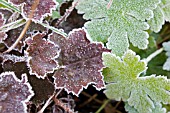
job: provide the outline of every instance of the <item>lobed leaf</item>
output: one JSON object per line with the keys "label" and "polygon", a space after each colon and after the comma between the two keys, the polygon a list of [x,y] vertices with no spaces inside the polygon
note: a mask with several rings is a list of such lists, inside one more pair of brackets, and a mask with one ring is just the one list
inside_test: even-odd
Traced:
{"label": "lobed leaf", "polygon": [[67,38],[53,32],[50,36],[50,40],[60,47],[61,51],[60,56],[56,59],[58,62],[60,66],[60,68],[55,72],[53,77],[55,78],[55,86],[58,90],[58,88],[63,88],[69,93],[73,93],[73,94],[78,96],[80,92],[90,84],[94,84],[97,89],[100,89],[104,87],[104,83],[102,75],[100,71],[104,67],[102,63],[102,54],[105,50],[107,52],[108,50],[104,48],[102,44],[98,43],[91,43],[87,38],[86,33],[83,29],[79,29],[71,32]]}
{"label": "lobed leaf", "polygon": [[170,12],[169,14],[170,10],[170,6],[169,8],[170,4],[169,5],[170,1],[170,0],[162,0],[161,2],[156,9],[153,10],[154,13],[154,17],[149,20],[148,23],[149,24],[151,28],[149,28],[155,32],[159,32],[161,30],[162,26],[165,22],[166,21],[170,21]]}
{"label": "lobed leaf", "polygon": [[148,40],[147,40],[149,36],[147,32],[145,30],[149,29],[149,25],[144,21],[151,19],[153,16],[153,9],[155,9],[160,2],[160,0],[120,0],[112,0],[112,5],[111,3],[109,7],[107,7],[109,2],[106,0],[79,0],[78,5],[75,7],[78,9],[78,13],[83,14],[84,19],[91,20],[87,22],[84,25],[91,37],[91,40],[96,41],[107,42],[107,47],[113,50],[111,51],[117,55],[123,55],[123,53],[127,50],[129,46],[129,42],[131,42],[134,46],[139,48],[140,49],[145,49],[147,48]]}
{"label": "lobed leaf", "polygon": [[143,113],[151,113],[154,111],[151,111],[155,108],[154,101],[158,104],[163,103],[165,104],[170,103],[170,80],[163,76],[159,76],[151,75],[152,76],[139,77],[141,73],[145,71],[147,69],[144,61],[140,61],[140,60],[139,56],[136,56],[134,52],[130,51],[127,51],[122,59],[110,53],[104,53],[103,56],[104,64],[107,68],[105,69],[103,73],[105,76],[105,80],[108,84],[106,87],[105,94],[106,94],[108,98],[112,99],[121,100],[121,99],[126,102],[128,102],[129,105],[134,107],[138,112]]}
{"label": "lobed leaf", "polygon": [[28,61],[28,65],[30,68],[30,72],[31,74],[35,74],[38,78],[43,78],[45,77],[47,73],[51,73],[58,67],[58,63],[53,59],[57,57],[58,57],[60,51],[59,47],[52,42],[48,40],[43,39],[43,38],[45,35],[45,33],[38,33],[33,36],[28,38],[27,38],[26,42],[28,46],[27,50],[26,51],[28,55],[30,58]]}
{"label": "lobed leaf", "polygon": [[[25,39],[34,35],[35,33],[35,32],[39,31],[40,32],[48,32],[48,29],[39,24],[37,24],[32,22],[26,33],[23,38],[17,45],[14,49],[15,50],[21,52],[23,51],[23,47],[25,47]],[[23,25],[19,27],[11,30],[8,32],[8,38],[7,38],[3,41],[4,43],[7,47],[8,48],[12,46],[13,44],[17,39],[22,31],[24,27],[24,25]]]}
{"label": "lobed leaf", "polygon": [[[39,0],[39,3],[36,8],[32,19],[34,22],[38,22],[38,21],[42,22],[42,20],[46,17],[50,15],[51,17],[52,13],[52,10],[55,10],[58,4],[56,1],[57,0]],[[29,17],[30,12],[32,8],[32,5],[35,4],[36,0],[30,0],[32,1],[28,0],[8,0],[12,3],[16,5],[19,5],[24,4],[22,11],[22,16],[27,20]]]}
{"label": "lobed leaf", "polygon": [[[12,59],[8,56],[4,56],[6,57],[3,57],[3,64],[2,62],[3,71],[10,71],[15,72],[16,76],[20,79],[22,74],[25,73],[27,74],[28,78],[28,80],[31,86],[32,86],[32,90],[33,90],[35,94],[31,99],[31,103],[33,103],[37,105],[41,105],[39,104],[42,103],[49,98],[49,95],[53,95],[54,91],[54,86],[47,78],[43,80],[40,79],[35,76],[30,76],[28,66],[27,68],[27,63],[25,62],[23,58],[19,58],[20,60],[15,56],[14,59]],[[9,59],[6,59],[7,58]]]}
{"label": "lobed leaf", "polygon": [[169,71],[170,71],[170,41],[168,42],[164,42],[163,45],[164,50],[167,51],[166,54],[168,57],[166,61],[163,66],[163,69]]}
{"label": "lobed leaf", "polygon": [[[155,108],[152,109],[152,113],[166,113],[166,109],[161,107],[163,106],[159,103],[154,103],[155,107]],[[127,103],[125,103],[125,110],[129,113],[139,113],[136,109],[132,107]]]}
{"label": "lobed leaf", "polygon": [[26,113],[26,108],[27,110],[26,104],[34,94],[29,83],[28,84],[27,79],[25,75],[23,75],[21,80],[18,79],[13,72],[5,72],[0,75],[0,107],[0,112],[3,113]]}

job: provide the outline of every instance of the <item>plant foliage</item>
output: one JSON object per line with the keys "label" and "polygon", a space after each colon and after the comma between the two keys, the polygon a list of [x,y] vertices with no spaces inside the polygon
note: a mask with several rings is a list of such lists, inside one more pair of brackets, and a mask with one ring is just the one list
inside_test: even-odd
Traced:
{"label": "plant foliage", "polygon": [[163,66],[163,69],[166,70],[170,71],[170,41],[168,42],[164,42],[163,45],[165,51],[167,51],[166,54],[168,57],[166,61]]}
{"label": "plant foliage", "polygon": [[0,76],[0,112],[3,113],[26,113],[27,108],[26,104],[34,94],[30,85],[27,81],[27,79],[25,75],[24,74],[21,80],[19,80],[13,72],[5,72],[7,73],[2,73]]}
{"label": "plant foliage", "polygon": [[105,76],[105,80],[108,84],[109,83],[106,87],[105,94],[106,94],[108,98],[113,99],[127,101],[130,106],[134,106],[134,107],[138,112],[143,113],[151,113],[153,108],[155,108],[154,102],[157,102],[157,104],[161,103],[170,103],[170,92],[169,94],[170,86],[170,82],[166,77],[162,76],[157,76],[153,75],[144,77],[140,77],[140,74],[147,69],[144,61],[140,61],[140,60],[139,56],[135,56],[135,52],[129,51],[125,53],[125,54],[122,58],[118,57],[110,53],[104,53],[103,56],[104,63],[107,68],[104,71]]}
{"label": "plant foliage", "polygon": [[109,8],[107,8],[108,1],[104,0],[96,1],[98,0],[80,0],[77,7],[78,11],[80,14],[84,14],[83,17],[88,20],[90,19],[91,21],[86,22],[85,27],[90,35],[92,40],[95,41],[107,42],[107,48],[112,49],[112,53],[116,54],[117,55],[123,55],[123,53],[127,50],[129,46],[129,42],[141,49],[145,49],[147,48],[148,40],[149,35],[148,34],[145,30],[149,29],[149,25],[144,21],[151,19],[153,16],[153,11],[156,7],[159,2],[160,4],[160,0],[149,0],[151,1],[145,0],[129,0],[123,0],[121,1],[117,0],[113,0],[113,2]]}
{"label": "plant foliage", "polygon": [[[98,90],[104,89],[104,93],[108,99],[112,99],[125,102],[125,110],[130,113],[163,113],[168,112],[168,107],[164,108],[166,104],[170,104],[170,40],[169,30],[170,14],[170,0],[0,0],[0,89],[0,113],[16,113],[37,112],[39,113],[51,111],[56,112],[74,112],[75,104],[73,100],[80,101],[79,94],[91,84]],[[108,100],[101,102],[93,96],[87,102],[94,100],[102,105],[98,112],[105,106],[106,111],[111,106],[113,107],[112,101]],[[141,57],[145,60],[140,60]],[[74,95],[69,95],[70,92]],[[73,98],[75,94],[77,97]],[[63,96],[65,94],[67,98]]]}
{"label": "plant foliage", "polygon": [[110,51],[103,47],[104,46],[100,43],[90,43],[90,42],[87,38],[86,33],[83,29],[80,29],[73,31],[69,34],[68,38],[62,36],[55,33],[51,34],[50,39],[52,41],[57,45],[59,45],[61,52],[59,58],[56,59],[61,67],[61,68],[57,70],[54,74],[55,82],[55,87],[58,88],[64,88],[68,93],[72,92],[74,94],[78,96],[80,92],[90,84],[95,84],[96,88],[100,89],[104,88],[104,84],[102,75],[100,71],[104,66],[102,62],[102,53],[105,52]]}

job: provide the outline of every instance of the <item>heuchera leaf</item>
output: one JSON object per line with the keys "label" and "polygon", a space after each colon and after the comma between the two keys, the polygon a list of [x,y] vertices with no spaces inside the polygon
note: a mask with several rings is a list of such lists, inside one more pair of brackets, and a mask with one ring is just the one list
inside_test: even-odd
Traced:
{"label": "heuchera leaf", "polygon": [[163,66],[163,69],[169,71],[170,71],[170,41],[168,42],[164,42],[163,45],[164,50],[167,51],[166,54],[168,57],[166,61]]}
{"label": "heuchera leaf", "polygon": [[[12,59],[7,56],[4,58],[3,59],[3,64],[2,62],[3,71],[10,71],[15,72],[16,76],[20,79],[22,74],[25,73],[28,75],[28,80],[32,87],[32,90],[34,90],[35,95],[32,97],[30,101],[35,104],[37,105],[44,102],[45,99],[46,101],[49,97],[50,94],[51,96],[54,92],[54,85],[50,82],[49,81],[47,78],[43,80],[40,79],[35,76],[30,76],[28,66],[27,68],[27,63],[23,61],[20,57],[19,59],[21,60],[16,60],[18,59],[16,56],[16,59]],[[9,59],[5,59],[8,57]],[[14,55],[13,57],[15,58]]]}
{"label": "heuchera leaf", "polygon": [[[14,49],[15,50],[21,52],[22,52],[22,50],[25,45],[25,39],[34,35],[34,32],[38,31],[41,32],[47,32],[48,30],[48,29],[39,24],[34,23],[32,22],[23,38],[17,45]],[[21,26],[15,29],[10,30],[8,33],[8,38],[7,38],[3,41],[4,43],[8,48],[12,46],[12,45],[17,39],[22,31],[24,27],[24,26],[25,25]]]}
{"label": "heuchera leaf", "polygon": [[[2,27],[5,23],[6,19],[5,21],[4,15],[0,12],[0,27]],[[0,32],[0,42],[3,42],[1,41],[7,38],[7,34],[4,32]]]}
{"label": "heuchera leaf", "polygon": [[147,40],[149,36],[147,32],[144,31],[148,29],[149,29],[149,25],[144,21],[151,19],[153,16],[153,10],[160,2],[160,0],[120,0],[112,0],[112,5],[111,3],[109,8],[108,5],[109,1],[107,0],[79,0],[78,5],[75,7],[78,9],[78,13],[83,14],[84,14],[84,18],[88,20],[92,20],[85,23],[85,27],[90,35],[92,40],[94,41],[98,41],[107,42],[107,47],[113,50],[111,51],[117,55],[123,55],[124,52],[128,49],[129,45],[129,40],[133,45],[133,46],[137,47],[141,49],[145,49],[147,48],[148,40]]}
{"label": "heuchera leaf", "polygon": [[166,78],[168,77],[151,75],[152,76],[139,77],[139,75],[147,69],[144,61],[140,61],[140,60],[139,56],[135,56],[135,53],[129,50],[130,51],[127,51],[122,59],[110,53],[104,53],[103,56],[104,64],[107,68],[105,69],[103,73],[105,77],[105,81],[109,84],[106,87],[105,93],[108,98],[112,99],[121,100],[121,99],[126,102],[131,106],[135,108],[138,112],[143,113],[152,113],[152,109],[156,107],[154,104],[154,102],[158,103],[156,104],[163,103],[165,104],[170,103],[170,91],[169,93],[170,87],[170,83],[169,79]]}
{"label": "heuchera leaf", "polygon": [[[158,103],[154,103],[155,107],[155,108],[152,109],[152,113],[166,113],[166,109],[164,108],[162,108],[162,104]],[[125,110],[129,113],[139,113],[136,109],[132,107],[127,103],[125,103]]]}
{"label": "heuchera leaf", "polygon": [[26,76],[22,76],[22,79],[20,80],[17,78],[13,72],[5,72],[0,75],[0,112],[3,113],[26,113],[26,108],[27,110],[26,104],[34,94],[29,83],[28,84]]}
{"label": "heuchera leaf", "polygon": [[47,73],[51,73],[58,67],[58,63],[53,59],[58,56],[60,51],[59,47],[57,46],[52,42],[48,40],[43,39],[43,38],[45,35],[45,33],[38,33],[33,36],[34,37],[29,37],[26,41],[26,42],[28,46],[27,50],[28,57],[30,57],[28,64],[30,68],[30,73],[33,74],[37,74],[35,75],[39,78],[43,78],[45,77]]}
{"label": "heuchera leaf", "polygon": [[170,7],[169,6],[170,0],[162,0],[161,2],[156,9],[153,10],[154,14],[154,17],[149,20],[148,22],[150,26],[150,29],[154,31],[155,32],[159,32],[161,30],[162,26],[165,22],[165,20],[168,21],[170,21],[170,12],[169,14],[170,10]]}
{"label": "heuchera leaf", "polygon": [[[39,20],[41,23],[44,18],[45,17],[49,15],[52,15],[52,10],[55,10],[58,4],[56,1],[57,0],[39,0],[39,3],[36,9],[35,10],[34,15],[32,20],[35,22],[38,22]],[[8,0],[11,2],[15,5],[20,5],[24,3],[23,9],[22,12],[22,16],[26,19],[30,18],[29,17],[30,12],[32,7],[32,4],[34,4],[36,0]]]}
{"label": "heuchera leaf", "polygon": [[86,32],[82,29],[72,31],[69,35],[68,38],[62,37],[62,36],[55,33],[51,33],[50,40],[52,41],[56,44],[61,48],[61,52],[59,58],[55,59],[59,62],[60,67],[61,68],[57,70],[54,75],[55,81],[55,86],[58,90],[58,88],[63,88],[69,93],[73,93],[73,94],[78,96],[79,93],[90,84],[95,84],[96,88],[100,89],[104,87],[104,83],[103,78],[101,72],[100,72],[103,67],[102,60],[102,52],[106,51],[106,52],[110,50],[105,49],[102,44],[98,43],[90,43],[86,36]]}

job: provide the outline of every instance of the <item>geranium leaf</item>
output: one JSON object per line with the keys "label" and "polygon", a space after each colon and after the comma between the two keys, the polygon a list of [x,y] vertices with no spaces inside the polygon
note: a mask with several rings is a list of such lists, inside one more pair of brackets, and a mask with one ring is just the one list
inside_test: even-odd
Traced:
{"label": "geranium leaf", "polygon": [[140,60],[139,56],[136,56],[135,53],[129,50],[125,54],[122,58],[118,57],[110,53],[104,53],[103,56],[104,63],[107,68],[105,69],[103,73],[105,77],[105,81],[109,84],[106,87],[105,94],[106,94],[108,98],[112,99],[121,100],[121,99],[126,102],[128,102],[129,105],[134,107],[138,112],[143,113],[151,113],[153,108],[155,108],[154,101],[158,104],[163,103],[165,104],[170,103],[170,91],[169,93],[170,87],[170,82],[167,78],[163,76],[159,76],[151,75],[152,76],[139,77],[141,73],[145,71],[147,69],[146,66],[145,62]]}
{"label": "geranium leaf", "polygon": [[27,103],[34,94],[30,85],[27,81],[27,80],[26,76],[22,76],[22,79],[20,80],[17,78],[13,72],[5,72],[0,75],[0,112],[3,113],[27,113],[26,110],[27,109],[25,101]]}
{"label": "geranium leaf", "polygon": [[[111,51],[117,55],[123,55],[123,53],[127,50],[129,46],[129,42],[130,42],[134,45],[133,46],[137,47],[141,49],[145,49],[147,48],[148,40],[147,40],[149,36],[147,32],[145,30],[149,29],[149,25],[144,21],[151,19],[153,16],[153,11],[160,2],[160,0],[137,0],[139,1],[133,0],[113,0],[113,1],[109,8],[107,6],[109,2],[108,0],[79,0],[78,5],[75,7],[78,9],[78,13],[83,14],[84,14],[83,17],[88,20],[92,20],[85,23],[85,27],[90,35],[92,40],[95,41],[107,42],[107,47],[113,50]],[[75,0],[76,3],[77,0]]]}
{"label": "geranium leaf", "polygon": [[[158,103],[154,103],[155,107],[155,108],[152,109],[152,113],[166,113],[166,109],[164,108],[162,108],[162,104]],[[133,107],[132,107],[127,103],[125,103],[125,110],[129,113],[140,113]]]}
{"label": "geranium leaf", "polygon": [[51,73],[58,67],[58,63],[53,59],[56,58],[59,54],[60,50],[59,47],[52,42],[48,40],[43,39],[43,38],[45,35],[45,33],[38,33],[33,36],[29,38],[27,38],[26,42],[28,46],[27,50],[28,57],[30,57],[29,62],[28,60],[28,65],[30,68],[30,73],[33,74],[37,74],[35,75],[39,78],[43,78],[45,77],[47,73]]}
{"label": "geranium leaf", "polygon": [[73,93],[73,94],[78,96],[80,92],[90,84],[95,84],[96,88],[100,89],[104,87],[104,83],[103,78],[100,71],[103,67],[102,61],[101,56],[102,58],[102,52],[107,51],[109,51],[108,50],[104,48],[102,44],[98,43],[92,43],[88,40],[86,36],[86,32],[82,29],[78,29],[71,32],[67,38],[64,37],[55,33],[51,33],[50,40],[52,41],[56,44],[61,48],[61,52],[59,58],[55,59],[59,62],[60,68],[61,69],[56,70],[55,75],[54,73],[55,82],[55,86],[58,90],[58,88],[63,88],[69,93]]}
{"label": "geranium leaf", "polygon": [[161,30],[162,26],[165,22],[165,21],[169,21],[170,23],[170,12],[169,14],[170,10],[170,6],[169,8],[170,4],[169,5],[170,1],[170,0],[162,0],[161,2],[156,9],[153,10],[154,13],[154,17],[149,20],[148,22],[151,28],[149,28],[155,32],[159,32]]}
{"label": "geranium leaf", "polygon": [[[52,10],[55,10],[58,4],[56,1],[57,0],[39,0],[39,3],[36,9],[35,10],[33,17],[33,19],[31,19],[35,22],[38,22],[39,20],[41,23],[44,18],[45,17],[49,15],[51,16],[52,14]],[[19,5],[24,4],[22,12],[22,16],[27,20],[29,16],[31,9],[33,3],[34,5],[35,0],[30,0],[32,1],[28,0],[8,0],[15,5]]]}
{"label": "geranium leaf", "polygon": [[170,71],[170,41],[168,42],[164,42],[163,45],[165,51],[167,51],[166,54],[168,57],[166,61],[163,66],[163,69],[169,71]]}

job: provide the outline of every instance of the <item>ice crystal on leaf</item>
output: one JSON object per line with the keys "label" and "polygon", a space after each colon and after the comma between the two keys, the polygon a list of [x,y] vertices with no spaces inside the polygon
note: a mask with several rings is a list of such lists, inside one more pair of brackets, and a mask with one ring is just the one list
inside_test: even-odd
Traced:
{"label": "ice crystal on leaf", "polygon": [[[55,10],[58,4],[56,1],[57,0],[39,0],[39,3],[36,8],[34,13],[32,21],[33,20],[35,22],[39,21],[41,22],[44,18],[45,17],[48,15],[51,15],[52,14],[52,10]],[[14,3],[12,4],[19,5],[24,4],[22,11],[22,16],[26,19],[30,18],[29,17],[30,11],[31,13],[32,5],[36,3],[34,2],[38,2],[35,0],[10,0],[10,2]]]}
{"label": "ice crystal on leaf", "polygon": [[103,55],[104,65],[107,67],[103,72],[105,80],[108,83],[106,87],[105,94],[106,94],[108,98],[113,99],[127,101],[129,105],[134,107],[138,112],[143,113],[151,113],[153,108],[155,108],[154,102],[157,102],[157,104],[163,103],[165,104],[170,103],[170,80],[163,76],[159,76],[151,75],[152,76],[139,77],[141,73],[147,69],[146,66],[145,62],[140,60],[139,56],[136,56],[135,53],[129,50],[130,51],[127,51],[122,59],[110,53],[104,53]]}
{"label": "ice crystal on leaf", "polygon": [[2,73],[0,76],[0,112],[3,113],[26,113],[26,103],[24,103],[29,101],[29,100],[33,95],[34,94],[29,83],[28,84],[26,76],[22,76],[22,79],[20,80],[17,78],[13,72],[5,72],[7,73]]}
{"label": "ice crystal on leaf", "polygon": [[27,50],[26,50],[28,54],[28,57],[30,57],[30,61],[29,59],[28,64],[31,70],[29,71],[33,74],[36,74],[38,78],[44,78],[47,73],[51,73],[55,70],[54,69],[58,67],[58,63],[53,59],[58,56],[60,51],[59,47],[55,45],[55,44],[48,40],[43,39],[43,37],[46,35],[43,33],[38,33],[33,36],[34,37],[28,37],[30,38],[26,39],[26,42],[28,46]]}
{"label": "ice crystal on leaf", "polygon": [[[166,109],[164,108],[162,108],[162,104],[158,103],[154,103],[155,107],[155,108],[152,109],[152,113],[166,113]],[[134,108],[129,105],[127,104],[129,103],[125,103],[125,110],[129,113],[141,113],[139,112]]]}
{"label": "ice crystal on leaf", "polygon": [[170,12],[169,14],[170,10],[170,4],[169,6],[170,0],[162,0],[161,2],[156,9],[153,10],[154,16],[153,18],[148,21],[149,24],[151,28],[150,29],[156,32],[159,32],[161,30],[162,26],[165,22],[165,21],[169,21],[170,23]]}
{"label": "ice crystal on leaf", "polygon": [[72,93],[78,96],[79,93],[90,84],[94,84],[96,88],[100,89],[104,87],[104,83],[103,78],[100,71],[103,67],[102,60],[102,53],[105,51],[110,51],[103,47],[104,46],[100,43],[92,43],[88,40],[86,36],[86,32],[82,29],[78,29],[78,30],[73,31],[69,34],[68,38],[62,37],[62,36],[55,33],[51,33],[50,40],[52,41],[56,44],[61,48],[61,52],[59,58],[56,59],[61,67],[61,68],[56,71],[54,75],[55,81],[55,87],[58,88],[64,88],[68,93]]}
{"label": "ice crystal on leaf", "polygon": [[166,61],[163,66],[163,69],[169,71],[170,71],[170,41],[168,42],[164,42],[163,45],[165,51],[167,51],[166,54],[168,57]]}
{"label": "ice crystal on leaf", "polygon": [[76,8],[78,9],[78,13],[83,14],[84,14],[84,19],[91,20],[86,23],[85,22],[85,27],[90,35],[92,40],[95,41],[107,42],[107,47],[113,50],[111,51],[117,55],[123,55],[123,53],[127,50],[129,46],[129,42],[141,49],[145,49],[147,48],[148,40],[149,35],[148,34],[145,30],[149,29],[149,25],[144,21],[151,19],[153,16],[153,11],[160,2],[160,0],[120,0],[114,0],[109,8],[107,8],[107,6],[109,2],[106,0],[79,0],[78,4]]}

